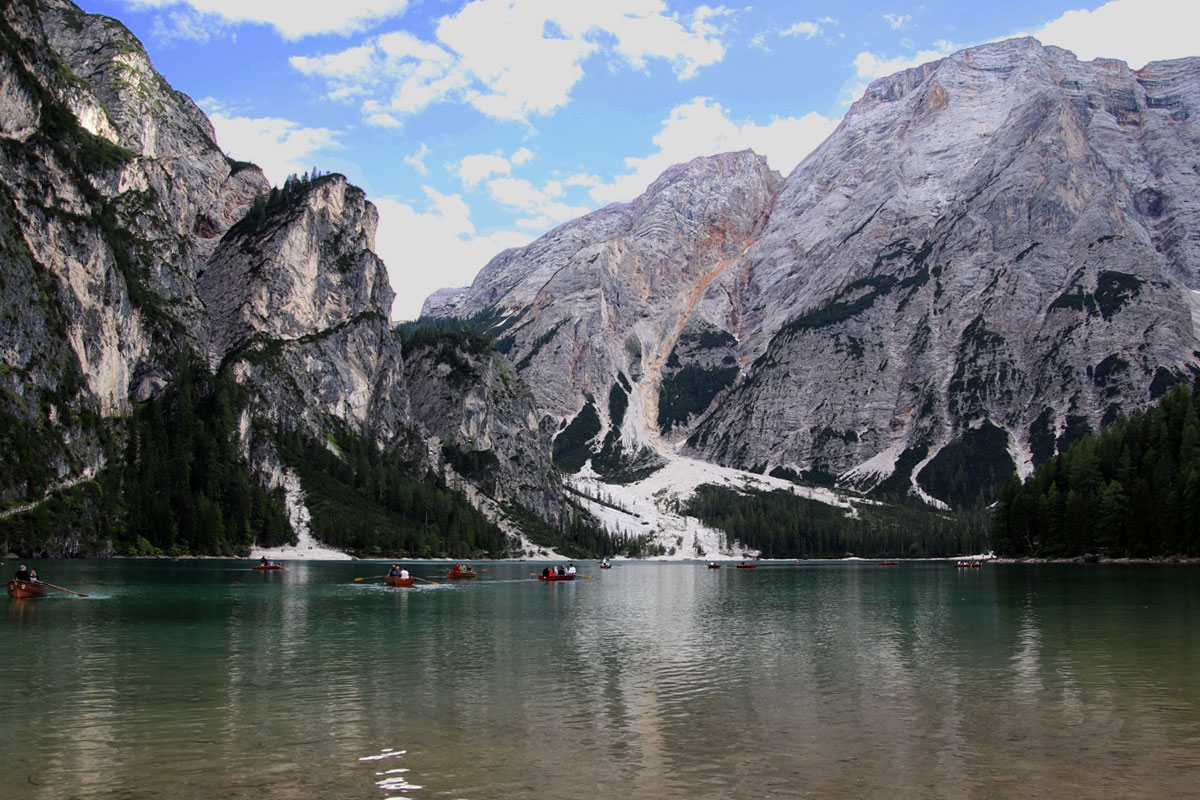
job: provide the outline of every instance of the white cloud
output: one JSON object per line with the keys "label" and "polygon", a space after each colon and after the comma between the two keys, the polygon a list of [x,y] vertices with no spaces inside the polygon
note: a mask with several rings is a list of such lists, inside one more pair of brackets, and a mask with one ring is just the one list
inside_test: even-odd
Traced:
{"label": "white cloud", "polygon": [[883,18],[893,30],[901,30],[907,27],[913,18],[908,14],[884,14]]}
{"label": "white cloud", "polygon": [[1151,61],[1200,55],[1200,41],[1196,36],[1196,22],[1200,21],[1200,14],[1192,0],[1113,0],[1092,11],[1082,10],[1070,11],[1030,33],[1044,44],[1058,46],[1073,52],[1083,61],[1099,57],[1121,59],[1137,70]]}
{"label": "white cloud", "polygon": [[201,100],[201,105],[209,110],[209,117],[216,131],[218,143],[226,154],[234,158],[252,162],[260,166],[272,184],[281,185],[290,174],[301,174],[314,166],[314,157],[323,150],[338,146],[337,133],[325,128],[308,128],[287,119],[267,117],[257,118],[228,115],[214,100]]}
{"label": "white cloud", "polygon": [[431,152],[427,144],[422,142],[417,151],[406,156],[402,159],[404,163],[412,167],[419,175],[428,175],[430,171],[425,162],[425,160]]}
{"label": "white cloud", "polygon": [[332,54],[291,58],[292,66],[303,73],[326,81],[331,99],[370,98],[371,107],[364,106],[365,115],[387,110],[398,115],[415,113],[435,102],[463,103],[500,120],[525,120],[534,115],[545,115],[569,102],[571,89],[584,77],[583,64],[593,55],[604,51],[640,70],[652,59],[669,62],[680,81],[694,76],[700,68],[719,62],[725,55],[717,23],[727,12],[702,5],[688,17],[669,13],[663,0],[607,0],[603,3],[563,3],[550,0],[474,0],[455,14],[440,18],[436,30],[437,42],[424,41],[404,31],[381,35],[363,45]]}
{"label": "white cloud", "polygon": [[804,38],[811,39],[820,33],[821,29],[817,23],[805,21],[796,23],[780,31],[780,35],[786,37],[803,36]]}
{"label": "white cloud", "polygon": [[423,187],[427,202],[426,207],[421,209],[397,199],[386,197],[374,200],[380,218],[376,238],[376,251],[387,265],[392,286],[397,295],[392,310],[393,320],[416,320],[425,298],[440,288],[468,286],[485,263],[504,249],[523,246],[533,240],[532,236],[514,231],[502,231],[479,237],[470,218],[470,209],[459,195],[444,195],[429,187]]}
{"label": "white cloud", "polygon": [[770,166],[786,175],[834,130],[840,120],[827,118],[814,112],[801,117],[776,119],[765,125],[750,122],[738,123],[729,119],[727,110],[709,98],[699,97],[674,109],[653,141],[659,150],[645,157],[626,159],[627,172],[606,183],[597,181],[593,176],[576,176],[575,183],[592,186],[590,195],[599,203],[622,202],[632,200],[670,166],[704,155],[748,149],[766,157]]}
{"label": "white cloud", "polygon": [[484,180],[495,174],[507,175],[511,173],[512,166],[509,160],[500,155],[492,154],[478,154],[464,157],[460,162],[457,169],[457,175],[466,187],[474,187]]}
{"label": "white cloud", "polygon": [[408,0],[340,0],[334,3],[296,2],[292,0],[124,0],[133,8],[170,9],[170,13],[156,26],[163,32],[194,39],[203,34],[203,25],[197,26],[198,20],[221,20],[233,24],[250,23],[272,26],[283,38],[293,40],[316,34],[346,34],[366,30],[383,20],[402,15],[408,5]]}

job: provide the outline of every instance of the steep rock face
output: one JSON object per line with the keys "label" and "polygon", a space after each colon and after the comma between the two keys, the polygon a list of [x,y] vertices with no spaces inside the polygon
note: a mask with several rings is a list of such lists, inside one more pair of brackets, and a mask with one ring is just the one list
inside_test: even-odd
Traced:
{"label": "steep rock face", "polygon": [[[442,470],[442,454],[421,442],[428,434],[410,406],[401,342],[388,319],[393,293],[373,245],[378,213],[361,192],[336,174],[289,182],[274,190],[256,166],[227,160],[216,144],[211,124],[191,100],[166,85],[131,32],[113,19],[85,14],[67,0],[5,0],[0,28],[0,437],[14,445],[0,455],[0,505],[41,500],[44,491],[93,477],[119,449],[123,422],[142,401],[162,396],[194,352],[214,371],[227,369],[239,383],[236,451],[268,488],[295,483],[272,445],[276,431],[306,430],[318,442],[349,430],[382,451],[402,450],[407,460]],[[472,403],[455,415],[463,430],[488,429],[478,440],[515,451],[492,454],[516,485],[541,487],[521,495],[530,510],[557,520],[559,504],[549,477],[548,446],[538,449],[525,412],[510,420],[486,404]],[[303,492],[288,491],[288,504],[303,503]],[[432,414],[423,420],[436,430],[443,423]],[[302,508],[288,508],[293,519],[305,517]]]}
{"label": "steep rock face", "polygon": [[1095,429],[1116,413],[1147,405],[1163,384],[1186,376],[1196,362],[1189,299],[1198,265],[1195,238],[1178,234],[1197,223],[1196,125],[1198,60],[1154,65],[1143,77],[1114,62],[1079,63],[1071,54],[1024,39],[971,50],[871,85],[834,135],[790,176],[774,207],[771,227],[746,255],[743,342],[757,364],[748,380],[692,436],[693,451],[727,464],[846,474],[867,486],[891,473],[903,453],[920,469],[944,444],[987,422],[1005,429],[1014,461],[1023,471],[1054,448],[1036,442],[1060,439],[1075,424]]}
{"label": "steep rock face", "polygon": [[[1200,169],[1200,59],[1155,63],[1136,73],[1113,61],[1080,62],[1067,52],[1025,38],[977,48],[873,83],[832,136],[780,184],[749,153],[703,160],[670,171],[633,204],[602,209],[488,265],[468,291],[443,304],[441,311],[492,320],[545,409],[564,420],[627,375],[637,413],[625,415],[625,437],[658,446],[687,437],[682,451],[729,466],[786,475],[831,476],[866,490],[891,477],[893,484],[943,484],[949,443],[985,442],[988,471],[1026,470],[1086,429],[1146,404],[1197,368],[1192,314],[1200,260]],[[553,291],[569,279],[574,292]]]}
{"label": "steep rock face", "polygon": [[406,352],[406,378],[414,416],[431,435],[430,446],[444,449],[447,461],[497,503],[538,510],[547,523],[559,525],[559,482],[547,463],[553,429],[545,424],[547,418],[539,414],[528,386],[518,376],[511,363],[498,354],[444,342],[436,346],[416,346]]}
{"label": "steep rock face", "polygon": [[[668,170],[634,203],[609,207],[563,226],[525,248],[501,254],[484,268],[470,289],[445,303],[439,314],[469,316],[487,311],[503,348],[532,388],[540,408],[563,420],[579,411],[588,395],[607,399],[611,390],[626,393],[629,412],[622,415],[623,438],[631,443],[645,438],[646,420],[657,419],[657,383],[686,325],[730,328],[731,302],[708,288],[741,259],[743,252],[760,234],[781,179],[760,157],[746,151],[697,160]],[[612,422],[612,410],[601,402],[600,412],[607,426]]]}

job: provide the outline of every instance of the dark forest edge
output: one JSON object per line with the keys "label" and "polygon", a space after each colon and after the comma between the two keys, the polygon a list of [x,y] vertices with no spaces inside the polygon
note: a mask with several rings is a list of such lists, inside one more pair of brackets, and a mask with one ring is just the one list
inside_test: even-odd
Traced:
{"label": "dark forest edge", "polygon": [[993,545],[997,555],[1015,558],[1139,558],[1200,557],[1200,380],[1190,388],[1176,385],[1155,407],[1116,420],[1098,435],[1084,436],[1064,453],[1038,467],[1024,483],[1014,478],[1002,488],[993,516]]}

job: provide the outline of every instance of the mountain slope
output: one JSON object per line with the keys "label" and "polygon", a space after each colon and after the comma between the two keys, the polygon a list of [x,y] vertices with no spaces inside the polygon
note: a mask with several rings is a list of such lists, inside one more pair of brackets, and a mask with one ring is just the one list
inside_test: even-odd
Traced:
{"label": "mountain slope", "polygon": [[1117,61],[1080,62],[1064,51],[1022,39],[975,48],[872,84],[832,136],[782,182],[749,152],[704,158],[669,171],[632,204],[603,209],[492,261],[463,294],[438,300],[437,315],[475,316],[497,334],[544,410],[560,418],[575,464],[609,464],[618,437],[622,454],[680,453],[743,470],[829,481],[860,490],[915,494],[953,506],[987,500],[1010,473],[1022,472],[1122,412],[1144,407],[1195,370],[1197,358],[1192,316],[1200,269],[1200,176],[1195,161],[1200,135],[1200,59],[1155,63],[1136,73]]}

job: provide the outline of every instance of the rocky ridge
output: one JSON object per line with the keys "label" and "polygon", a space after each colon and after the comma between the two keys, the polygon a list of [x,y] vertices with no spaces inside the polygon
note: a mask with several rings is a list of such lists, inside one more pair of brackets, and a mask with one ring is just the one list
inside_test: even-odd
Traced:
{"label": "rocky ridge", "polygon": [[[522,435],[538,426],[528,408],[505,406],[515,393],[463,408],[462,433],[445,431],[439,410],[411,404],[401,343],[388,318],[393,292],[373,245],[378,214],[363,192],[338,175],[311,175],[273,188],[257,167],[226,158],[204,113],[157,74],[138,40],[116,20],[85,13],[66,0],[7,0],[0,26],[0,240],[3,251],[3,312],[0,316],[0,432],[18,443],[0,462],[0,501],[14,507],[35,506],[45,489],[76,484],[101,472],[133,409],[171,388],[190,352],[212,371],[229,370],[244,392],[237,430],[243,460],[265,486],[285,493],[291,519],[306,519],[304,493],[271,444],[277,430],[305,430],[320,439],[343,429],[454,479],[499,519],[511,502],[554,525],[562,501],[546,453],[527,447]],[[511,482],[489,494],[447,464],[438,444],[449,437],[463,451],[479,443],[498,449]],[[439,373],[424,376],[408,370],[423,392],[435,391]],[[521,452],[512,458],[502,449],[510,443]]]}
{"label": "rocky ridge", "polygon": [[[503,253],[483,269],[471,287],[429,312],[475,317],[489,324],[546,411],[563,421],[559,438],[577,433],[595,464],[618,431],[626,452],[680,453],[753,472],[825,481],[862,491],[908,492],[953,505],[979,501],[1012,471],[1024,474],[1085,431],[1150,403],[1176,382],[1190,379],[1198,365],[1193,317],[1200,264],[1200,166],[1200,59],[1154,63],[1137,72],[1115,61],[1080,62],[1069,52],[1019,38],[968,50],[873,83],[824,144],[783,180],[751,153],[719,155],[672,169],[631,204],[609,207],[557,229],[524,249]],[[963,478],[964,462],[980,475]]]}

